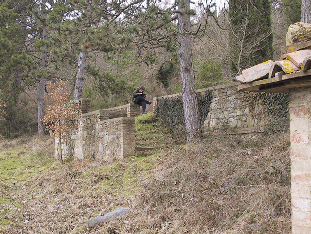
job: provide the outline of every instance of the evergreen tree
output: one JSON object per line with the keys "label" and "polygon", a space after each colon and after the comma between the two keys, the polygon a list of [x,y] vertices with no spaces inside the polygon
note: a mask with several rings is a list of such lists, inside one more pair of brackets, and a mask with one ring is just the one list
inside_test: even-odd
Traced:
{"label": "evergreen tree", "polygon": [[[51,37],[53,45],[52,52],[54,62],[57,67],[61,67],[63,62],[74,63],[77,70],[75,77],[74,99],[78,99],[82,97],[85,76],[87,72],[91,75],[97,78],[104,77],[95,67],[91,67],[91,62],[86,66],[88,60],[96,53],[101,53],[105,54],[110,52],[117,53],[121,52],[130,47],[132,37],[124,24],[126,17],[120,17],[120,15],[125,15],[143,1],[139,0],[128,3],[125,1],[117,1],[109,2],[105,0],[99,1],[94,1],[76,0],[74,1],[67,1],[54,7],[53,12],[49,18],[50,25],[53,26]],[[114,79],[109,79],[105,81],[108,88],[114,82]]]}
{"label": "evergreen tree", "polygon": [[[0,72],[1,73],[0,80],[0,96],[1,100],[0,102],[5,104],[4,110],[5,114],[1,122],[1,134],[10,137],[15,136],[24,131],[28,128],[29,125],[28,112],[24,109],[23,100],[21,100],[20,95],[26,86],[32,83],[34,64],[33,60],[25,51],[26,48],[25,39],[29,33],[25,24],[24,25],[25,19],[18,13],[20,9],[16,7],[19,4],[12,5],[10,1],[4,1],[0,6]],[[17,8],[12,8],[13,6]]]}
{"label": "evergreen tree", "polygon": [[191,33],[191,27],[190,16],[191,12],[190,5],[190,0],[179,1],[178,8],[179,12],[178,19],[178,31],[179,53],[180,68],[182,89],[182,95],[184,115],[185,123],[187,134],[187,140],[190,141],[194,139],[201,139],[201,131],[199,111],[198,106],[198,102],[196,94],[195,85],[195,80],[193,62],[192,48],[193,44],[193,39]]}
{"label": "evergreen tree", "polygon": [[283,0],[283,5],[285,9],[285,13],[287,20],[288,18],[288,23],[289,25],[297,22],[300,22],[301,18],[301,0]]}
{"label": "evergreen tree", "polygon": [[[191,16],[196,14],[195,11],[190,8],[190,0],[180,0],[174,2],[171,7],[163,8],[159,6],[157,1],[147,1],[145,10],[144,8],[137,11],[133,18],[137,22],[134,30],[137,35],[138,42],[136,43],[139,48],[153,50],[151,49],[162,47],[172,51],[175,49],[178,53],[182,91],[183,108],[184,112],[184,118],[188,141],[195,139],[201,138],[201,130],[199,113],[195,87],[195,81],[192,52],[193,42],[193,38],[195,34],[190,20]],[[177,25],[172,23],[175,20],[179,21]],[[146,57],[150,57],[145,53]]]}
{"label": "evergreen tree", "polygon": [[231,25],[230,43],[231,51],[230,58],[231,56],[231,67],[232,75],[234,76],[242,70],[272,58],[273,53],[272,42],[271,19],[271,4],[269,0],[229,0],[229,17]]}

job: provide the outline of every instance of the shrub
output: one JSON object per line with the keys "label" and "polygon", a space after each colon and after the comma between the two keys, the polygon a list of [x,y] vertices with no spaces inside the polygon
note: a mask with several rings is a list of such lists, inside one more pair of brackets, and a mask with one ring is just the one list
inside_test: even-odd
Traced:
{"label": "shrub", "polygon": [[202,88],[206,88],[211,86],[217,81],[222,80],[223,76],[223,75],[221,71],[221,64],[211,60],[204,62],[200,67],[197,81],[196,86],[197,89]]}

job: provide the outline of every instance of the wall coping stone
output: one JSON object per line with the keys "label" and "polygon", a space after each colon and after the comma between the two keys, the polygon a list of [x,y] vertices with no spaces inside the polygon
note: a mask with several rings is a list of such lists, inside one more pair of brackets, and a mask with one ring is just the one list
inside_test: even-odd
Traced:
{"label": "wall coping stone", "polygon": [[[196,93],[203,93],[208,91],[212,91],[222,89],[230,88],[236,86],[237,88],[240,83],[238,82],[231,82],[231,83],[220,85],[210,87],[202,89],[200,89],[196,90]],[[155,97],[159,99],[161,98],[166,99],[173,98],[177,97],[182,96],[182,93],[176,93],[178,94],[174,94],[162,96],[157,97]]]}
{"label": "wall coping stone", "polygon": [[[138,115],[139,115],[139,106],[133,103],[129,103],[124,105],[106,109],[101,109],[85,113],[81,115],[82,119],[84,117],[88,117],[93,115],[97,115],[99,119],[100,120],[116,118],[121,117],[134,117]],[[134,112],[129,111],[132,110],[133,110],[134,108]]]}

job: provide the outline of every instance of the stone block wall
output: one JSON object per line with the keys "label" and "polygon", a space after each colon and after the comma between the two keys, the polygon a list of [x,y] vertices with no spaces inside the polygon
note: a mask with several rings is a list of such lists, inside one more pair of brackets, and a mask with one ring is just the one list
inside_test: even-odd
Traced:
{"label": "stone block wall", "polygon": [[101,121],[97,123],[96,128],[97,130],[95,134],[95,140],[96,144],[95,151],[95,158],[102,159],[106,161],[110,161],[113,159],[119,159],[128,156],[135,155],[135,118],[133,117],[128,118],[120,117],[121,118],[116,118],[108,120]]}
{"label": "stone block wall", "polygon": [[102,112],[99,110],[88,113],[82,114],[79,121],[78,129],[75,135],[73,135],[74,139],[74,154],[74,158],[82,159],[89,158],[95,158],[95,147],[96,149],[95,135],[97,130],[96,127],[97,122],[100,121],[101,116],[100,112]]}
{"label": "stone block wall", "polygon": [[[264,132],[269,125],[269,116],[267,110],[267,108],[257,94],[236,91],[238,83],[234,82],[229,84],[216,86],[204,89],[197,90],[198,97],[200,97],[199,106],[200,111],[203,116],[202,120],[204,132],[213,132],[223,130],[233,134],[237,133],[241,133]],[[162,105],[168,102],[162,101],[181,99],[181,94],[176,94],[160,97],[153,98],[153,112],[158,113],[159,105]],[[176,113],[167,113],[175,118],[183,118],[182,106],[178,109],[175,108],[181,101],[176,103],[174,108],[168,106]],[[169,121],[164,119],[164,122],[170,122],[179,123],[184,121],[182,120]],[[203,108],[201,105],[209,105]],[[211,98],[209,101],[209,94]],[[173,118],[169,116],[166,118]]]}
{"label": "stone block wall", "polygon": [[227,85],[216,86],[208,89],[212,91],[212,100],[207,118],[204,122],[204,131],[210,131],[225,130],[231,133],[241,133],[260,132],[264,131],[267,125],[267,121],[268,117],[265,107],[260,99],[259,99],[257,94],[253,94],[242,92],[237,92],[237,83],[232,83]]}
{"label": "stone block wall", "polygon": [[291,173],[292,207],[292,233],[297,234],[307,234],[311,233],[311,88],[301,88],[299,89],[291,90],[290,95],[290,104],[289,104],[290,120],[291,161]]}
{"label": "stone block wall", "polygon": [[[73,132],[69,141],[59,144],[58,138],[55,141],[55,155],[58,159],[61,151],[63,159],[71,158],[82,159],[93,158],[107,161],[111,161],[115,159],[118,159],[135,154],[135,116],[139,115],[140,111],[140,107],[130,102],[129,104],[113,108],[98,110],[90,112],[86,112],[81,115],[79,120],[78,129]],[[89,102],[83,101],[82,105]]]}

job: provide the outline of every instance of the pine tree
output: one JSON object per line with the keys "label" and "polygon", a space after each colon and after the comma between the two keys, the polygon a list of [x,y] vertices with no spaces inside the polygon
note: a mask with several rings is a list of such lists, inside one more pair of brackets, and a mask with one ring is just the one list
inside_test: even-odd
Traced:
{"label": "pine tree", "polygon": [[27,112],[22,104],[23,100],[20,99],[20,94],[24,91],[25,87],[33,82],[33,69],[35,68],[33,60],[25,51],[26,47],[25,40],[27,36],[28,32],[26,25],[25,26],[23,16],[18,13],[20,13],[17,2],[14,6],[10,1],[7,1],[0,4],[0,52],[1,56],[0,61],[0,102],[6,105],[1,107],[5,113],[1,121],[1,134],[10,137],[20,134],[23,130],[28,128],[29,121]]}
{"label": "pine tree", "polygon": [[[53,46],[52,50],[54,58],[53,60],[64,62],[64,60],[75,63],[77,71],[75,79],[74,98],[78,99],[82,97],[85,76],[88,70],[94,71],[94,68],[90,68],[90,63],[86,66],[87,61],[94,52],[112,52],[117,53],[130,46],[131,38],[130,33],[124,30],[125,26],[122,22],[126,20],[126,17],[120,17],[120,15],[125,15],[139,5],[143,0],[139,0],[128,3],[124,1],[117,1],[109,2],[105,0],[95,1],[76,0],[74,1],[68,1],[54,6],[53,13],[49,18],[49,22],[54,28],[51,35]],[[68,19],[67,15],[73,15],[72,19]],[[61,66],[59,63],[55,66]]]}
{"label": "pine tree", "polygon": [[[171,7],[164,9],[159,6],[156,1],[148,1],[146,5],[146,9],[142,9],[137,11],[133,18],[137,22],[134,30],[137,35],[137,43],[138,48],[147,49],[151,50],[155,48],[163,47],[169,50],[173,51],[174,47],[178,49],[178,55],[180,70],[184,116],[187,138],[188,141],[201,138],[201,130],[199,113],[195,87],[195,80],[193,62],[192,51],[194,32],[190,19],[191,15],[195,15],[195,11],[190,8],[190,0],[175,0]],[[178,20],[177,26],[171,22]]]}
{"label": "pine tree", "polygon": [[288,23],[289,25],[300,21],[301,19],[301,0],[283,0],[282,2],[285,9],[285,13],[287,20],[288,18]]}
{"label": "pine tree", "polygon": [[201,131],[200,120],[197,97],[195,87],[195,80],[193,64],[192,49],[193,44],[192,39],[190,16],[191,12],[190,5],[190,0],[179,1],[178,10],[179,10],[178,23],[178,31],[179,53],[180,71],[181,75],[182,91],[182,95],[184,115],[188,141],[195,139],[201,138]]}
{"label": "pine tree", "polygon": [[272,42],[271,19],[271,4],[269,0],[229,0],[229,17],[231,25],[230,43],[231,51],[230,58],[231,56],[231,67],[232,75],[234,76],[242,70],[272,58],[273,54]]}

